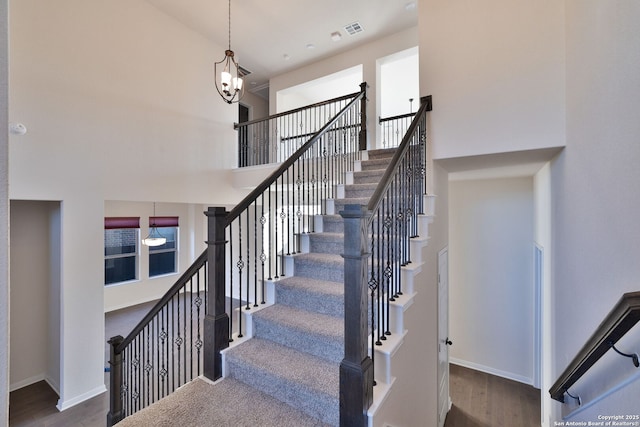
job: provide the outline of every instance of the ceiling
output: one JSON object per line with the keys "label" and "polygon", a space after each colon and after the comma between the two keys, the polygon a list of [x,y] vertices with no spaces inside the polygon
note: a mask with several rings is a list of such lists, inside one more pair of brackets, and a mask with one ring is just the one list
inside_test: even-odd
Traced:
{"label": "ceiling", "polygon": [[[247,89],[258,94],[268,88],[268,82],[271,77],[344,51],[353,49],[363,44],[417,25],[417,0],[274,0],[232,0],[231,5],[231,48],[241,66],[252,73],[246,77]],[[228,2],[224,0],[145,0],[150,4],[201,34],[223,48],[228,48]],[[355,22],[359,23],[364,31],[350,36],[344,27]],[[212,64],[224,58],[224,51],[210,53]],[[337,31],[342,35],[341,41],[333,41],[330,34]]]}

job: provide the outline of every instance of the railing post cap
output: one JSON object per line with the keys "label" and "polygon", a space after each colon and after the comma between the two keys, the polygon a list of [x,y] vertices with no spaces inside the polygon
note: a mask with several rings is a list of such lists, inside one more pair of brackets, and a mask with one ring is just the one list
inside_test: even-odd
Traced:
{"label": "railing post cap", "polygon": [[124,337],[120,335],[119,335],[111,337],[108,341],[108,344],[113,345],[118,345],[124,341]]}
{"label": "railing post cap", "polygon": [[225,216],[227,213],[226,209],[223,207],[210,207],[204,212],[206,216]]}

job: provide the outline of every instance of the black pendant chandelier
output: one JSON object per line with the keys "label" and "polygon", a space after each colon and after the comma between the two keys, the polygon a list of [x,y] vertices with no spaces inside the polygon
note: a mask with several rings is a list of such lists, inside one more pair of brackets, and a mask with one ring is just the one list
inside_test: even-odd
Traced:
{"label": "black pendant chandelier", "polygon": [[229,30],[228,34],[228,48],[225,52],[225,57],[220,61],[215,63],[214,68],[216,89],[224,101],[230,104],[240,101],[244,93],[244,86],[242,76],[239,65],[234,58],[234,53],[231,49],[231,21],[230,0],[229,1],[228,26]]}

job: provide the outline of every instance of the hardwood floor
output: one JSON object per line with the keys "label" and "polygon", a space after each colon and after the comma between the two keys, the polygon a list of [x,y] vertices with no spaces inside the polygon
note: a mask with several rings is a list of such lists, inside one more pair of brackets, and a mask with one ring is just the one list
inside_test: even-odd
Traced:
{"label": "hardwood floor", "polygon": [[[453,406],[446,419],[445,427],[527,427],[540,426],[540,391],[530,386],[451,364],[450,373],[450,394],[453,402]],[[42,381],[10,393],[10,403],[9,426],[14,427],[105,427],[108,409],[108,392],[61,412],[56,409],[58,397],[46,382]],[[148,303],[105,314],[105,336],[126,335],[146,313],[153,303]],[[108,347],[105,343],[105,367],[108,357]],[[108,384],[108,374],[105,374],[105,384]]]}
{"label": "hardwood floor", "polygon": [[445,423],[445,427],[539,427],[541,423],[540,419],[541,399],[540,390],[524,384],[452,364],[450,368],[450,394],[453,404]]}
{"label": "hardwood floor", "polygon": [[[56,405],[59,397],[44,380],[10,393],[9,412],[9,426],[17,427],[104,427],[109,406],[108,393],[104,393],[61,412],[57,410]],[[126,335],[140,320],[149,310],[155,302],[151,302],[130,307],[105,314],[105,335],[106,339],[116,335]],[[105,341],[105,366],[107,366],[109,348]],[[108,374],[105,374],[105,384],[108,384]]]}

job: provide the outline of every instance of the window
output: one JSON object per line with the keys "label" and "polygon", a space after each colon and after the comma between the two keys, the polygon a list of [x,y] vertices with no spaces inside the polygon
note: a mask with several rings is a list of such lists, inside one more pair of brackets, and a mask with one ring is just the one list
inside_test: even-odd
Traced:
{"label": "window", "polygon": [[105,268],[105,285],[112,284],[134,280],[138,279],[138,252],[139,230],[139,217],[105,217],[104,244]]}
{"label": "window", "polygon": [[150,217],[149,220],[150,227],[155,226],[160,234],[167,239],[165,244],[158,246],[149,247],[149,277],[153,277],[177,272],[178,234],[178,217],[168,217]]}

